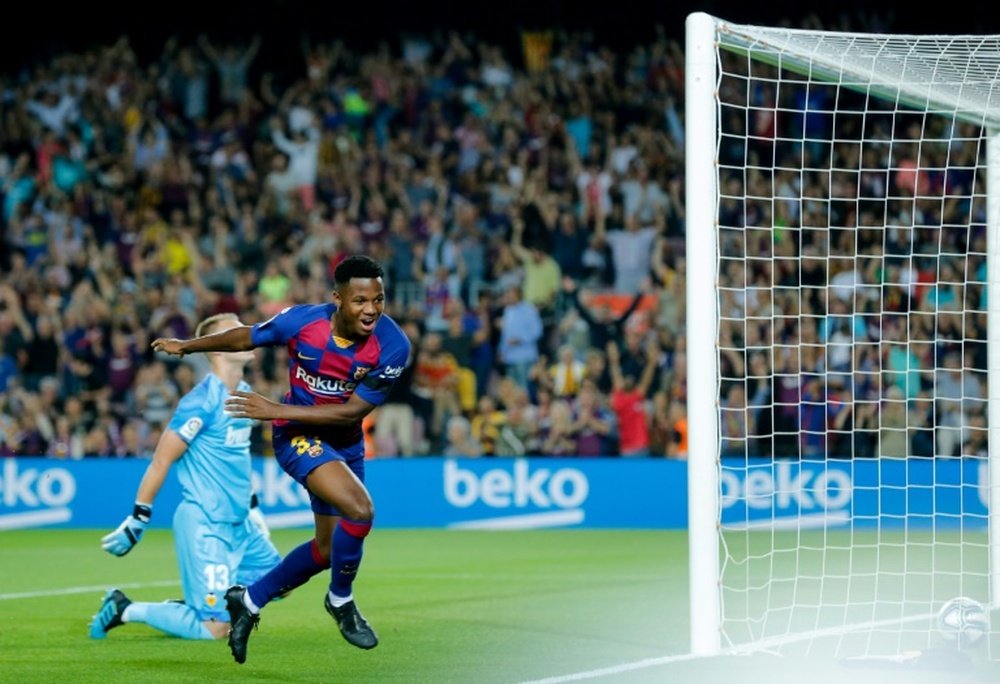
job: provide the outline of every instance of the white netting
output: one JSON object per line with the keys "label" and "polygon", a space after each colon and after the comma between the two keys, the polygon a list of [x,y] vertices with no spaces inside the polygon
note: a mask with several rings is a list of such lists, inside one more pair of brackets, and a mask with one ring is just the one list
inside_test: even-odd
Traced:
{"label": "white netting", "polygon": [[845,655],[888,654],[943,645],[936,623],[938,608],[951,597],[970,596],[989,606],[986,259],[986,144],[1000,82],[1000,37],[872,36],[792,31],[722,24],[718,37],[718,341],[722,555],[721,568],[723,646],[766,646],[799,652],[830,647]]}

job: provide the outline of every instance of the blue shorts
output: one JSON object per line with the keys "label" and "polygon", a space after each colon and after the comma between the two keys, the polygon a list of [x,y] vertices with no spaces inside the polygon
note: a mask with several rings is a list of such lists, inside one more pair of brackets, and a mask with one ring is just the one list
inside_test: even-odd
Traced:
{"label": "blue shorts", "polygon": [[224,597],[227,588],[237,583],[245,585],[253,582],[278,564],[282,558],[272,542],[249,520],[239,523],[220,523],[210,521],[200,506],[183,500],[178,506],[173,516],[173,529],[185,604],[194,610],[202,621],[212,620],[229,622]]}
{"label": "blue shorts", "polygon": [[[272,441],[277,461],[284,471],[308,491],[306,479],[313,470],[324,463],[337,461],[345,463],[359,480],[364,484],[364,442],[354,444],[345,448],[334,447],[319,437],[298,433],[290,435],[280,428],[274,428],[272,436]],[[311,509],[314,513],[331,516],[342,515],[336,507],[318,498],[309,490]]]}

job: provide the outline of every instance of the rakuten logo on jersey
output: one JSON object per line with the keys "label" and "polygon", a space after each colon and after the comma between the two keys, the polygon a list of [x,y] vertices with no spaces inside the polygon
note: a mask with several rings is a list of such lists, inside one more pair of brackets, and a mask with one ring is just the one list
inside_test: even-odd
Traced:
{"label": "rakuten logo on jersey", "polygon": [[337,396],[352,392],[356,388],[356,383],[344,380],[325,378],[311,375],[301,366],[296,367],[295,377],[307,385],[314,394],[333,396]]}
{"label": "rakuten logo on jersey", "polygon": [[62,468],[50,468],[44,469],[30,468],[19,470],[17,461],[13,459],[5,459],[0,477],[0,497],[4,509],[21,509],[16,512],[0,512],[0,529],[9,529],[70,521],[72,515],[68,505],[74,498],[77,488],[75,479],[70,472]]}
{"label": "rakuten logo on jersey", "polygon": [[[586,500],[589,493],[589,483],[585,474],[574,468],[564,468],[553,471],[547,468],[541,468],[531,471],[527,460],[517,459],[512,462],[512,468],[494,468],[477,475],[473,470],[463,469],[455,460],[446,460],[444,464],[444,495],[448,503],[459,508],[468,508],[479,502],[493,509],[514,509],[520,515],[463,522],[453,527],[504,528],[547,527],[577,523],[583,521],[583,510],[579,508]],[[542,512],[522,514],[522,511],[539,508]]]}

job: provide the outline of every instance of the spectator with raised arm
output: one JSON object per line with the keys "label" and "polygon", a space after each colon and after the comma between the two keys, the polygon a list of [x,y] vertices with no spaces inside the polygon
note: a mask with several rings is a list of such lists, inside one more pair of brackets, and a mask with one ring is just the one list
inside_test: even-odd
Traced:
{"label": "spectator with raised arm", "polygon": [[647,394],[654,378],[660,353],[658,345],[652,338],[646,347],[646,360],[640,376],[636,378],[634,374],[623,374],[620,351],[616,342],[608,342],[607,355],[613,386],[610,398],[610,406],[616,415],[619,432],[619,453],[623,456],[641,456],[650,454],[650,437]]}
{"label": "spectator with raised arm", "polygon": [[641,292],[652,273],[652,256],[654,243],[658,235],[663,231],[665,218],[663,208],[657,208],[653,224],[643,224],[637,213],[624,215],[624,229],[606,230],[606,222],[603,216],[596,221],[596,237],[606,239],[610,246],[615,274],[614,291],[623,294],[632,294]]}
{"label": "spectator with raised arm", "polygon": [[568,295],[579,314],[587,324],[591,341],[591,346],[596,349],[605,350],[608,342],[623,339],[626,323],[639,306],[644,296],[642,292],[635,294],[625,309],[620,315],[616,316],[607,304],[602,304],[592,308],[586,303],[580,300],[587,297],[588,292],[581,293],[576,282],[568,278],[562,278],[563,291]]}
{"label": "spectator with raised arm", "polygon": [[287,133],[284,119],[279,116],[271,117],[271,134],[274,145],[288,157],[287,168],[296,194],[304,210],[308,212],[313,209],[316,199],[316,184],[318,172],[319,156],[320,132],[316,116],[312,113],[308,125],[300,127],[288,127],[291,133]]}
{"label": "spectator with raised arm", "polygon": [[250,68],[260,49],[262,42],[261,36],[257,33],[245,47],[241,47],[236,43],[231,42],[218,49],[205,34],[198,36],[198,45],[214,65],[219,86],[219,98],[224,105],[234,105],[240,102],[249,84],[249,74]]}
{"label": "spectator with raised arm", "polygon": [[545,322],[552,324],[555,312],[556,298],[560,290],[561,272],[559,265],[538,241],[527,246],[523,244],[524,222],[517,210],[513,208],[511,212],[512,228],[512,240],[511,245],[515,255],[520,260],[524,272],[523,291],[524,300],[534,305]]}

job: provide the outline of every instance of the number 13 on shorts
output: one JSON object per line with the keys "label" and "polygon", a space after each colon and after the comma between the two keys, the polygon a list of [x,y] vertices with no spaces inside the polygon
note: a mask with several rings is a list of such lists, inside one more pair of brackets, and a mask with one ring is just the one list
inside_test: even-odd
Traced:
{"label": "number 13 on shorts", "polygon": [[224,592],[231,586],[229,568],[224,564],[209,564],[204,566],[204,571],[206,587],[209,592],[216,591]]}

